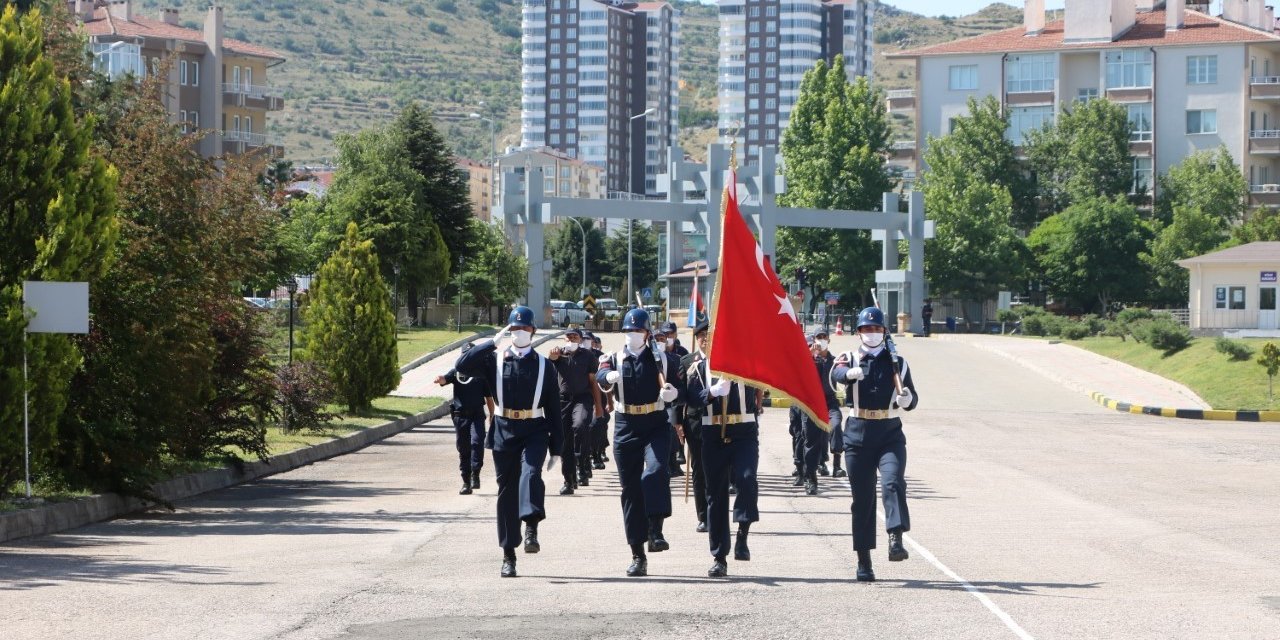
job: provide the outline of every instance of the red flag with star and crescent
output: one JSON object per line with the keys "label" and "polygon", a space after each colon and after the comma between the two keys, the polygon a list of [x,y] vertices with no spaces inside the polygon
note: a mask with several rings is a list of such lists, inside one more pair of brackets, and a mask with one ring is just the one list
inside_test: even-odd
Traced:
{"label": "red flag with star and crescent", "polygon": [[720,260],[712,303],[709,368],[717,374],[754,386],[763,387],[788,396],[819,425],[830,431],[824,391],[800,322],[783,287],[743,219],[736,197],[736,174],[725,189],[722,214]]}

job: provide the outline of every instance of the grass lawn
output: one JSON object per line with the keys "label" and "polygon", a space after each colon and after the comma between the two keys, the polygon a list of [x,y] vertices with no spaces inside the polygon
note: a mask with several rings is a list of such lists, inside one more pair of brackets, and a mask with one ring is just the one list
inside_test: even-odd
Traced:
{"label": "grass lawn", "polygon": [[1168,356],[1144,343],[1109,337],[1093,337],[1080,340],[1064,342],[1129,364],[1184,384],[1216,409],[1233,410],[1237,409],[1270,410],[1280,409],[1280,404],[1268,398],[1268,377],[1264,368],[1256,363],[1256,359],[1267,339],[1249,339],[1241,340],[1254,350],[1254,356],[1244,361],[1232,361],[1226,355],[1214,349],[1214,338],[1197,338],[1184,350]]}
{"label": "grass lawn", "polygon": [[400,366],[405,366],[413,360],[453,342],[486,329],[493,328],[486,325],[464,325],[461,332],[447,329],[402,328],[398,331],[397,342]]}

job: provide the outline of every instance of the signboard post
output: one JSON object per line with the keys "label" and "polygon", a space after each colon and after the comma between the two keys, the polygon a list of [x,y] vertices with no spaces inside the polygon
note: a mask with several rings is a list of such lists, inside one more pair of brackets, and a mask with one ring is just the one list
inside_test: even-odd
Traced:
{"label": "signboard post", "polygon": [[26,497],[31,499],[29,415],[28,363],[26,334],[31,333],[88,333],[88,282],[52,282],[24,281],[23,286],[23,299],[24,311],[30,318],[23,335],[24,449]]}

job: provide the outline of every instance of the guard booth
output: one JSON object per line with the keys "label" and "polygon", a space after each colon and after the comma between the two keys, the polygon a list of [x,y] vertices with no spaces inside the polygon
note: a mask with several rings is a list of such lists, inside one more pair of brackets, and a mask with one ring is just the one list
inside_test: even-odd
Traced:
{"label": "guard booth", "polygon": [[876,270],[876,293],[885,316],[885,321],[895,333],[906,333],[909,327],[913,325],[912,319],[919,314],[919,309],[909,309],[909,301],[913,299],[911,295],[911,283],[906,270],[897,269],[893,270]]}

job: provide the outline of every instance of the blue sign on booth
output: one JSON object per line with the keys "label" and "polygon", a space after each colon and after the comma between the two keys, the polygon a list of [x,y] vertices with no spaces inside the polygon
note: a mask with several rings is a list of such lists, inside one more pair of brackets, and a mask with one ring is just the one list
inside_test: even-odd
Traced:
{"label": "blue sign on booth", "polygon": [[1277,271],[1261,271],[1260,275],[1261,277],[1261,282],[1266,283],[1273,283],[1277,282]]}

